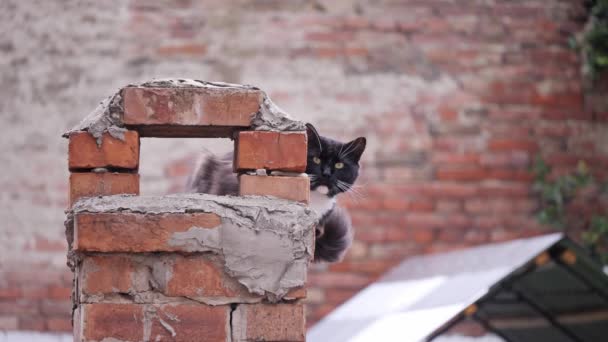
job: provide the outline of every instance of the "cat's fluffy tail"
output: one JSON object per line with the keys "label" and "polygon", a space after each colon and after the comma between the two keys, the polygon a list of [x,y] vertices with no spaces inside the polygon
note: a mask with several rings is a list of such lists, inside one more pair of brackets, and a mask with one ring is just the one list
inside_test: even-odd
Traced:
{"label": "cat's fluffy tail", "polygon": [[346,210],[336,205],[326,218],[323,219],[317,232],[314,260],[316,262],[324,261],[327,262],[333,262],[340,261],[348,248],[352,243],[353,237],[353,231],[350,218]]}
{"label": "cat's fluffy tail", "polygon": [[238,195],[238,180],[236,174],[233,173],[232,166],[233,153],[230,152],[222,156],[217,156],[209,152],[201,154],[194,172],[190,177],[187,183],[186,191],[196,193],[204,193],[216,195]]}

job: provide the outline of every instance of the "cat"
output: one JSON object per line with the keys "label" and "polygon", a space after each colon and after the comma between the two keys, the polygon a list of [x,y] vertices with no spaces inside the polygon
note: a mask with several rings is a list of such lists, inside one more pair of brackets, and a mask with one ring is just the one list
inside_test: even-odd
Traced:
{"label": "cat", "polygon": [[[336,204],[336,196],[341,193],[351,191],[358,176],[360,167],[359,162],[366,145],[366,138],[360,137],[346,143],[342,143],[332,139],[319,135],[313,125],[307,124],[308,147],[306,172],[310,179],[310,198],[309,205],[317,214],[320,218],[316,231],[314,262],[336,262],[341,260],[352,243],[353,235],[353,230],[350,218],[347,211]],[[213,155],[203,156],[188,182],[188,192],[206,193],[218,195],[238,195],[238,179],[232,168],[233,154],[229,153],[221,157]]]}

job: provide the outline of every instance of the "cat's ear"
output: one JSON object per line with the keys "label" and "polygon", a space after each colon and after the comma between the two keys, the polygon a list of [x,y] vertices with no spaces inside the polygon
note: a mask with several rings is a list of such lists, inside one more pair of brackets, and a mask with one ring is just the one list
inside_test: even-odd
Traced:
{"label": "cat's ear", "polygon": [[346,158],[358,163],[361,157],[361,156],[365,149],[366,145],[366,137],[359,137],[354,140],[350,142],[348,142],[344,148],[344,151],[350,151],[345,154]]}
{"label": "cat's ear", "polygon": [[320,137],[317,131],[313,125],[307,122],[306,126],[308,142],[308,150],[311,151],[315,151],[317,155],[321,152],[322,147],[321,146],[321,142]]}

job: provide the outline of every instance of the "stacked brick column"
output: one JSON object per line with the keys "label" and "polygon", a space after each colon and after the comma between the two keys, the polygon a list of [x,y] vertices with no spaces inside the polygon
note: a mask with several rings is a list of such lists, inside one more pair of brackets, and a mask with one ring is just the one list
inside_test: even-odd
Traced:
{"label": "stacked brick column", "polygon": [[[128,87],[121,90],[120,119],[121,129],[95,137],[85,129],[69,134],[70,206],[66,227],[75,279],[73,292],[75,341],[169,341],[303,341],[305,334],[305,318],[302,300],[306,294],[303,284],[306,267],[312,255],[313,227],[310,211],[303,205],[309,198],[309,178],[294,174],[305,171],[306,164],[306,134],[301,131],[251,131],[251,117],[259,111],[265,95],[257,89],[245,87],[160,87]],[[206,137],[230,137],[235,139],[235,172],[240,173],[240,195],[268,195],[289,200],[253,197],[217,199],[213,196],[188,194],[154,198],[131,196],[139,194],[139,136]],[[243,263],[257,261],[270,264],[285,262],[285,268],[276,280],[273,274],[266,274],[263,265],[250,276],[237,267]],[[287,261],[263,255],[264,247],[271,251],[286,248]],[[259,169],[283,171],[294,176],[260,175]],[[274,236],[290,239],[287,247]],[[270,237],[264,235],[265,229],[274,229]],[[265,282],[258,279],[271,279],[279,285]],[[286,280],[284,273],[296,274]],[[272,204],[273,211],[265,210]]]}
{"label": "stacked brick column", "polygon": [[108,195],[124,193],[139,195],[139,176],[138,172],[139,160],[139,134],[135,131],[126,131],[119,137],[114,137],[105,132],[99,141],[86,132],[71,134],[69,138],[69,154],[68,161],[70,172],[70,185],[69,200],[70,206],[80,198],[95,195]]}

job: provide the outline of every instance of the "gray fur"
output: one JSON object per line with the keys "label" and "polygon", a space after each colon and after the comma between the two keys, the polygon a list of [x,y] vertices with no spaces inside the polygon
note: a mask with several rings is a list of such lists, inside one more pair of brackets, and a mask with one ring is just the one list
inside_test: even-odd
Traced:
{"label": "gray fur", "polygon": [[211,154],[204,154],[200,159],[194,172],[188,182],[187,191],[193,193],[204,193],[216,195],[238,195],[239,189],[237,174],[233,172],[232,161],[233,163],[233,153],[231,152],[223,156],[218,156]]}

